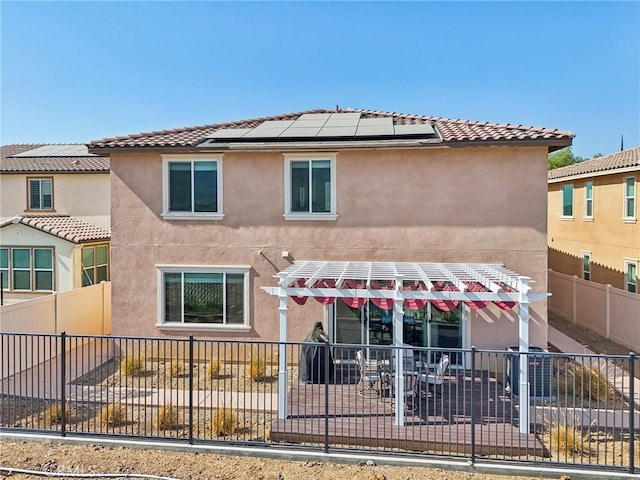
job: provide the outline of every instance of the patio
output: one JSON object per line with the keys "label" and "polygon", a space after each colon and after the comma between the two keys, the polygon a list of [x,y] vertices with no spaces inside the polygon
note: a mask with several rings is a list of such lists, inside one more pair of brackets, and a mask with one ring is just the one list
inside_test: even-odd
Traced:
{"label": "patio", "polygon": [[425,451],[455,455],[477,454],[496,458],[545,456],[544,448],[533,433],[520,433],[518,425],[518,412],[509,396],[505,396],[503,386],[486,372],[480,372],[472,379],[467,371],[452,371],[444,382],[441,395],[417,395],[414,412],[406,412],[404,427],[395,425],[395,414],[387,391],[380,397],[367,398],[359,394],[358,372],[356,366],[345,366],[337,369],[335,381],[329,385],[294,382],[287,396],[287,419],[273,419],[270,437],[272,441],[302,444],[327,444],[343,447],[363,447],[378,450]]}

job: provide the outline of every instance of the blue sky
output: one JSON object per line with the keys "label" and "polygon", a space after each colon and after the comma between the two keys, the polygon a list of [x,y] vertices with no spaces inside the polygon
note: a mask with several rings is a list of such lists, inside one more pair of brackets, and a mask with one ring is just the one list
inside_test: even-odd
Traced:
{"label": "blue sky", "polygon": [[2,144],[25,142],[81,142],[111,136],[219,122],[322,107],[356,107],[475,120],[525,124],[572,130],[576,135],[573,152],[583,157],[618,151],[622,134],[626,148],[640,144],[640,2],[394,2],[286,3],[264,2],[1,2],[1,140]]}

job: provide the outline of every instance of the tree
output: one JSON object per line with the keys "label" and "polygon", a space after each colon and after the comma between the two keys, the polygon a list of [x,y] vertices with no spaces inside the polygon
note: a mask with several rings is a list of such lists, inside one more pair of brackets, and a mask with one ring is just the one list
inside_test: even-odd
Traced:
{"label": "tree", "polygon": [[577,162],[583,161],[583,157],[575,156],[572,151],[570,147],[566,147],[548,155],[548,170],[552,170],[558,168],[576,163]]}

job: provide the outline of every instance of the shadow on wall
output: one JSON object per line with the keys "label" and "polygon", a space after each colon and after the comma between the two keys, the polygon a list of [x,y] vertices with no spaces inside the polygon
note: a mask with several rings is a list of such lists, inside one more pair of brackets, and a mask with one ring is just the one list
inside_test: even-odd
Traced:
{"label": "shadow on wall", "polygon": [[[569,275],[575,275],[582,279],[582,257],[564,252],[549,247],[548,252],[548,265],[551,270]],[[624,289],[624,274],[621,270],[617,270],[598,263],[592,260],[590,267],[590,281],[605,284],[610,284],[614,287]]]}

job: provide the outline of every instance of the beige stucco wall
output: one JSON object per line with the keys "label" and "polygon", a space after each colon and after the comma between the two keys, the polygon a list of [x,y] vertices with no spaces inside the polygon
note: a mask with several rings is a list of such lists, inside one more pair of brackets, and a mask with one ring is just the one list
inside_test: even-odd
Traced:
{"label": "beige stucco wall", "polygon": [[[156,335],[185,335],[181,332],[158,331],[155,326],[157,319],[157,264],[251,265],[251,332],[247,334],[212,334],[219,337],[278,339],[278,302],[259,288],[278,285],[273,275],[296,260],[425,261],[430,262],[498,262],[534,280],[533,291],[547,292],[546,201],[546,147],[508,148],[476,148],[341,152],[337,158],[337,221],[288,221],[283,219],[284,165],[282,153],[225,153],[223,158],[224,216],[222,221],[166,221],[161,218],[162,200],[161,155],[113,154],[111,158],[112,212],[112,313],[114,334]],[[500,348],[517,341],[517,315],[494,308],[472,318],[471,343],[479,347]],[[311,299],[304,308],[289,302],[289,339],[301,340],[315,322],[324,318],[322,307]],[[546,302],[532,304],[531,343],[546,345]],[[290,259],[281,258],[282,249],[290,251]]]}
{"label": "beige stucco wall", "polygon": [[42,211],[28,211],[27,186],[27,178],[53,178],[53,212],[49,211],[44,213],[51,213],[66,214],[77,217],[105,228],[110,228],[110,192],[109,173],[29,174],[8,174],[2,173],[0,177],[0,222],[22,213],[42,213]]}
{"label": "beige stucco wall", "polygon": [[[549,266],[552,270],[571,275],[582,277],[582,251],[591,252],[591,281],[608,284],[624,290],[624,258],[640,259],[640,223],[623,221],[624,191],[624,178],[635,175],[636,181],[636,219],[638,215],[638,183],[640,175],[636,172],[595,176],[588,178],[549,184],[548,203]],[[574,219],[561,219],[562,193],[562,186],[572,183],[574,187]],[[593,181],[593,220],[585,220],[585,185],[586,181]]]}

